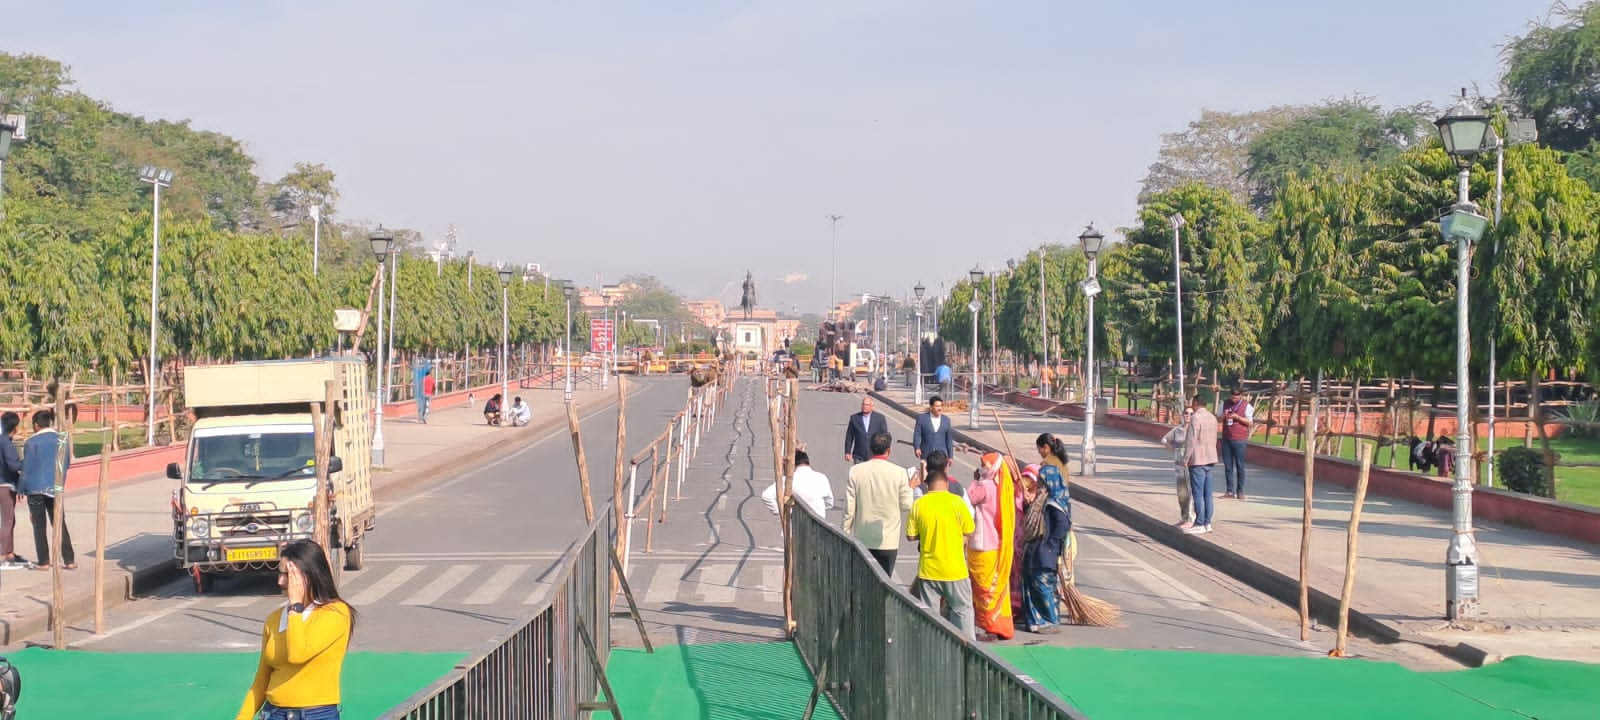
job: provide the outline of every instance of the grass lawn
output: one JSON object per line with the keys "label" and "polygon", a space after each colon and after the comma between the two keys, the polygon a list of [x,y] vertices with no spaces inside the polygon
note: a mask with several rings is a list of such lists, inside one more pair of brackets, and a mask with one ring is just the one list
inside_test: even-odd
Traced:
{"label": "grass lawn", "polygon": [[[1551,447],[1560,457],[1556,470],[1557,488],[1557,500],[1600,508],[1600,467],[1566,467],[1571,463],[1588,463],[1600,465],[1600,440],[1586,438],[1562,437],[1551,440]],[[1338,456],[1351,461],[1356,460],[1356,443],[1351,439],[1345,442]],[[1376,467],[1389,467],[1390,448],[1378,448],[1373,461]],[[1399,453],[1393,468],[1404,470],[1407,466],[1408,447],[1393,448]],[[1501,437],[1497,440],[1496,450],[1522,446],[1519,439]],[[1274,446],[1284,447],[1284,439],[1279,433],[1272,433],[1268,443]],[[1301,448],[1297,438],[1292,432],[1288,439],[1288,446],[1297,449]],[[1486,446],[1488,436],[1480,436],[1478,442],[1480,447]],[[1262,441],[1262,437],[1258,434],[1253,440]],[[1534,444],[1535,449],[1540,447],[1536,438]]]}
{"label": "grass lawn", "polygon": [[[110,436],[110,430],[98,430],[100,431],[75,432],[73,439],[73,452],[75,457],[81,458],[99,454],[101,447],[108,443]],[[126,427],[121,429],[118,448],[127,449],[144,446],[145,430],[141,427]]]}

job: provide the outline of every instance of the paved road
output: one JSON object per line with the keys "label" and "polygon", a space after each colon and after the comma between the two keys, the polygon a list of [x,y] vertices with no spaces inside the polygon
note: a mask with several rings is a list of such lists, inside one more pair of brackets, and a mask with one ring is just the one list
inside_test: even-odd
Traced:
{"label": "paved road", "polygon": [[[764,394],[758,381],[737,386],[693,470],[696,478],[666,524],[656,526],[653,555],[634,551],[629,576],[654,642],[703,642],[781,637],[781,542],[777,520],[758,498],[773,476]],[[1070,628],[1056,636],[1039,636],[1022,631],[1010,642],[1127,648],[1150,648],[1272,655],[1321,655],[1333,646],[1333,632],[1317,628],[1308,643],[1298,641],[1298,617],[1290,608],[1141,535],[1081,503],[1073,509],[1081,547],[1078,562],[1079,585],[1086,593],[1116,603],[1124,612],[1120,628]],[[860,404],[860,395],[806,391],[802,394],[800,439],[817,469],[830,477],[840,507],[828,513],[831,521],[841,520],[846,466],[842,456],[843,425]],[[1448,667],[1437,656],[1402,646],[1381,646],[1352,639],[1351,652],[1426,667]],[[909,544],[901,553],[895,579],[908,584],[916,572],[915,552]],[[618,645],[637,646],[637,635],[631,622],[616,622],[611,636]],[[910,439],[911,419],[889,411],[890,431],[898,438]],[[911,464],[908,447],[897,444],[890,459]],[[960,470],[970,478],[973,456],[958,459]],[[691,513],[699,522],[682,522]]]}
{"label": "paved road", "polygon": [[[379,503],[379,529],[370,537],[365,570],[344,573],[340,590],[360,612],[354,649],[386,651],[472,651],[481,648],[514,619],[531,610],[543,590],[542,578],[584,526],[571,443],[565,429],[530,437],[526,448],[486,464],[461,468],[461,472],[410,496]],[[107,613],[109,633],[97,638],[76,627],[68,638],[76,647],[109,651],[180,651],[257,649],[262,618],[282,601],[274,575],[218,579],[213,594],[197,597],[186,579]],[[629,447],[637,450],[659,433],[684,402],[686,381],[681,375],[630,381],[638,386],[628,399]],[[613,405],[581,419],[597,508],[608,502],[615,449],[616,409]]]}

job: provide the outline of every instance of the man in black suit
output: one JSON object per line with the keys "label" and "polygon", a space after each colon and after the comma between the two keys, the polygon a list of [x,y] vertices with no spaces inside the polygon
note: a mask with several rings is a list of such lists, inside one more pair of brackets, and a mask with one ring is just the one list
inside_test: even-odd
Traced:
{"label": "man in black suit", "polygon": [[874,400],[868,396],[863,398],[861,405],[861,411],[851,416],[846,429],[844,451],[847,462],[856,463],[865,462],[872,458],[870,447],[870,439],[875,433],[888,433],[886,418],[881,414],[874,412]]}
{"label": "man in black suit", "polygon": [[929,411],[916,417],[912,443],[917,458],[926,458],[936,451],[942,452],[948,457],[954,457],[954,451],[951,433],[952,425],[950,419],[942,415],[942,399],[936,395],[929,400]]}

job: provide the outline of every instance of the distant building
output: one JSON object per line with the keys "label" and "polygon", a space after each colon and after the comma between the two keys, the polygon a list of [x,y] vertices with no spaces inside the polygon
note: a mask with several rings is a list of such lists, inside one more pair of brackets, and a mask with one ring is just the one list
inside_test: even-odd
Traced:
{"label": "distant building", "polygon": [[725,307],[720,300],[711,299],[709,300],[687,300],[683,303],[686,309],[700,325],[710,328],[721,327],[728,314]]}

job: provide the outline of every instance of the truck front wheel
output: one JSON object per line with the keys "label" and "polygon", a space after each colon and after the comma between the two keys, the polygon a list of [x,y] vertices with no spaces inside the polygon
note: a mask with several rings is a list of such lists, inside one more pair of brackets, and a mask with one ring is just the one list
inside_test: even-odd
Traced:
{"label": "truck front wheel", "polygon": [[362,542],[358,541],[356,543],[345,549],[344,570],[349,571],[361,571],[364,565],[364,550]]}
{"label": "truck front wheel", "polygon": [[193,577],[195,592],[200,595],[208,594],[212,592],[215,574],[202,572],[200,567],[197,565],[191,567]]}

